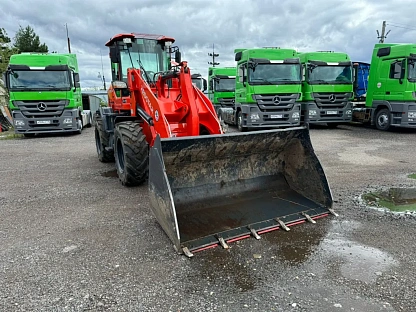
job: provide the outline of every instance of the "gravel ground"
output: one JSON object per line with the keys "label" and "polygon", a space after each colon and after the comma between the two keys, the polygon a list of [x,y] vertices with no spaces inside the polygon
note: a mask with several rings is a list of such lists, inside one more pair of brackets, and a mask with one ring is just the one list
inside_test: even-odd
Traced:
{"label": "gravel ground", "polygon": [[249,239],[232,244],[229,250],[217,248],[196,254],[192,260],[177,254],[151,213],[148,204],[147,187],[127,188],[122,186],[114,175],[114,164],[101,164],[96,157],[93,130],[88,128],[79,136],[50,136],[31,139],[0,140],[0,303],[0,311],[301,311],[415,311],[416,299],[416,251],[414,242],[416,219],[410,215],[395,215],[367,208],[360,203],[359,196],[365,191],[380,188],[407,186],[416,188],[416,181],[406,177],[415,171],[415,131],[400,130],[386,133],[363,127],[343,126],[334,130],[322,128],[311,129],[311,139],[331,186],[335,202],[334,207],[340,216],[320,219],[316,224],[305,224],[293,227],[291,232],[276,231],[263,235],[261,240]]}

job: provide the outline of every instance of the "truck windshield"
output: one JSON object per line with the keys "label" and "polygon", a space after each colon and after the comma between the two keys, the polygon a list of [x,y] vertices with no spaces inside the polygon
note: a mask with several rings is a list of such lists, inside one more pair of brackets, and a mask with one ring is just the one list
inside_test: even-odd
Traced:
{"label": "truck windshield", "polygon": [[222,78],[218,79],[215,79],[214,88],[215,91],[218,92],[231,92],[235,91],[235,78]]}
{"label": "truck windshield", "polygon": [[250,68],[249,73],[249,84],[254,85],[258,85],[271,84],[275,85],[282,84],[300,84],[300,70],[301,68],[299,64],[257,64],[254,68]]}
{"label": "truck windshield", "polygon": [[15,70],[10,76],[10,90],[62,90],[67,91],[71,89],[71,84],[70,75],[69,71],[61,71],[39,70]]}
{"label": "truck windshield", "polygon": [[409,58],[408,61],[408,80],[412,82],[416,82],[416,59]]}
{"label": "truck windshield", "polygon": [[[155,40],[143,39],[136,39],[136,40],[129,49],[130,55],[125,45],[120,52],[121,56],[121,65],[123,81],[127,79],[127,69],[132,67],[136,68],[140,68],[141,63],[148,76],[150,80],[153,80],[153,76],[155,73],[168,70],[168,55],[164,51],[160,43]],[[145,73],[143,73],[143,78],[147,80]]]}
{"label": "truck windshield", "polygon": [[352,73],[351,66],[322,65],[312,67],[309,65],[308,67],[309,71],[309,75],[308,82],[311,84],[352,84]]}

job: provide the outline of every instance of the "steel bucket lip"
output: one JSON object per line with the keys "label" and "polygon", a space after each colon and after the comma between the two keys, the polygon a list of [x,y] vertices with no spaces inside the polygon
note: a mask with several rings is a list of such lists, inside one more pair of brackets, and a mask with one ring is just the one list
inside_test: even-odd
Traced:
{"label": "steel bucket lip", "polygon": [[[188,248],[190,252],[195,253],[211,248],[219,246],[221,244],[217,241],[213,241],[216,235],[219,235],[225,233],[239,230],[240,229],[246,228],[248,229],[238,234],[229,236],[225,238],[226,243],[230,243],[235,242],[244,239],[249,238],[252,236],[248,227],[256,224],[249,224],[251,225],[241,227],[226,231],[224,231],[214,234],[206,236],[200,238],[185,242],[181,242],[181,248]],[[277,223],[274,225],[272,225],[256,230],[259,235],[267,234],[269,232],[281,229],[281,226]],[[305,217],[300,217],[290,222],[284,224],[289,227],[297,225],[308,221]],[[325,211],[310,217],[314,220],[329,216],[331,215],[329,211]],[[190,247],[194,241],[195,242],[211,239],[212,241],[192,247]],[[265,223],[271,220],[267,220],[257,223]]]}

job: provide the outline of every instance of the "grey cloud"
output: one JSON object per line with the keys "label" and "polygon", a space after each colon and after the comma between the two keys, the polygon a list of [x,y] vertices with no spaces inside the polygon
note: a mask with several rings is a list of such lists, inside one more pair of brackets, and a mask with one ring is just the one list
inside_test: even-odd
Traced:
{"label": "grey cloud", "polygon": [[[67,22],[73,51],[78,54],[83,85],[101,85],[101,81],[96,77],[101,70],[100,48],[103,54],[105,77],[110,80],[108,50],[104,45],[114,34],[126,32],[154,33],[171,36],[175,38],[191,68],[206,76],[209,58],[207,53],[211,51],[213,42],[219,55],[218,61],[225,66],[234,66],[233,49],[240,47],[251,47],[274,46],[293,48],[303,51],[310,50],[323,50],[346,51],[354,59],[369,62],[373,46],[377,41],[376,29],[380,29],[383,20],[392,21],[407,25],[413,25],[412,2],[408,0],[388,0],[384,1],[366,0],[357,1],[341,0],[337,1],[307,0],[300,2],[289,0],[251,0],[233,1],[214,0],[208,1],[175,0],[167,1],[143,0],[139,1],[127,0],[115,5],[114,1],[102,0],[76,1],[59,1],[37,0],[34,4],[27,0],[21,1],[5,0],[0,13],[1,27],[5,27],[12,36],[20,24],[24,26],[30,24],[40,36],[42,42],[46,42],[51,50],[66,52],[65,24]],[[414,30],[387,27],[392,30],[387,41],[392,42],[412,42],[415,34]]]}

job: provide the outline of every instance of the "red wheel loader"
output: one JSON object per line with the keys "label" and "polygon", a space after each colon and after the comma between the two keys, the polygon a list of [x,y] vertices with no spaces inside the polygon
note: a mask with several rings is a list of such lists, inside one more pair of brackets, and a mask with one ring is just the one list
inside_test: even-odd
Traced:
{"label": "red wheel loader", "polygon": [[103,162],[115,161],[118,175],[122,183],[127,186],[139,185],[148,180],[150,205],[155,216],[177,251],[191,258],[195,252],[220,245],[227,249],[230,242],[252,236],[259,240],[261,234],[281,228],[289,231],[289,226],[307,221],[313,222],[317,219],[332,213],[332,197],[325,174],[312,148],[307,125],[288,129],[224,134],[212,104],[202,92],[192,84],[191,73],[186,61],[181,61],[179,49],[172,46],[174,39],[166,36],[130,33],[116,35],[106,44],[110,49],[112,82],[108,91],[109,107],[102,108],[96,113],[95,134],[98,159]]}

